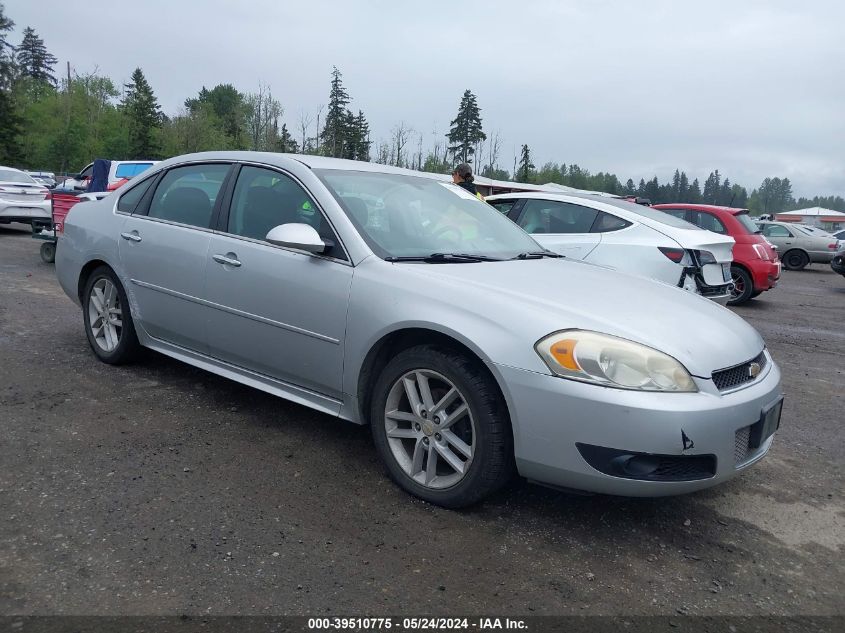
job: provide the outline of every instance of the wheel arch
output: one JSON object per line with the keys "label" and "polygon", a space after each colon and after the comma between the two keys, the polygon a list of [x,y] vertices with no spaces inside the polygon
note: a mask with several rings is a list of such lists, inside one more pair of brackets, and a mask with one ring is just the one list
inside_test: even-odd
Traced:
{"label": "wheel arch", "polygon": [[803,253],[811,262],[812,260],[810,253],[804,248],[800,246],[792,246],[782,254],[784,255],[779,255],[781,261],[785,260],[786,256],[791,253],[797,251]]}
{"label": "wheel arch", "polygon": [[470,341],[464,340],[457,335],[421,325],[403,327],[384,334],[371,347],[365,356],[358,373],[356,389],[357,415],[361,423],[368,425],[372,388],[380,373],[392,357],[404,350],[420,345],[431,345],[451,349],[476,361],[480,370],[489,376],[498,389],[510,421],[511,415],[507,392],[503,387],[499,378],[489,367],[486,356]]}
{"label": "wheel arch", "polygon": [[101,259],[92,259],[83,266],[80,271],[77,286],[77,295],[81,303],[83,299],[82,295],[89,276],[93,273],[93,271],[102,266],[106,266],[112,270],[114,270],[107,262]]}

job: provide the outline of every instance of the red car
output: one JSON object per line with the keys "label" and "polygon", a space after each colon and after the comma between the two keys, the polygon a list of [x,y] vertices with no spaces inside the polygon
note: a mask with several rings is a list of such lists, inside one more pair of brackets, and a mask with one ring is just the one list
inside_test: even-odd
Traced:
{"label": "red car", "polygon": [[654,205],[654,208],[664,211],[707,230],[733,237],[736,243],[733,249],[733,262],[731,268],[734,286],[729,305],[739,305],[776,286],[781,273],[781,263],[773,246],[760,232],[759,228],[749,216],[747,209],[684,203]]}

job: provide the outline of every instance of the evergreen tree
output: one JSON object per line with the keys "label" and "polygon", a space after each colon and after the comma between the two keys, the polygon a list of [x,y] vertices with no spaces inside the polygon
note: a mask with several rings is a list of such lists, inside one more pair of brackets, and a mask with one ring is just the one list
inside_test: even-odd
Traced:
{"label": "evergreen tree", "polygon": [[29,78],[37,82],[48,83],[55,86],[57,82],[53,72],[53,68],[57,62],[57,58],[48,52],[43,41],[30,26],[24,30],[22,42],[17,49],[16,60],[20,76]]}
{"label": "evergreen tree", "polygon": [[366,161],[370,161],[370,151],[371,145],[369,125],[363,113],[360,109],[354,122],[354,126],[356,137],[354,157],[357,160]]}
{"label": "evergreen tree", "polygon": [[521,149],[521,155],[517,171],[515,176],[517,181],[526,183],[529,182],[535,165],[531,162],[530,151],[528,145],[524,144]]}
{"label": "evergreen tree", "polygon": [[[0,90],[5,90],[10,86],[14,77],[15,64],[14,51],[14,47],[7,41],[7,34],[14,26],[14,22],[5,15],[4,5],[0,1]],[[4,122],[0,120],[0,125]]]}
{"label": "evergreen tree", "polygon": [[677,199],[675,201],[685,202],[687,200],[689,188],[689,183],[688,178],[685,172],[681,172],[680,177],[678,195]]}
{"label": "evergreen tree", "polygon": [[[475,152],[475,146],[480,142],[486,140],[486,135],[482,130],[482,120],[480,116],[480,112],[475,95],[469,90],[465,90],[461,100],[456,118],[450,122],[450,131],[446,136],[450,144],[448,149],[452,154],[454,162],[472,163],[472,156]],[[528,146],[523,146],[524,151]]]}
{"label": "evergreen tree", "polygon": [[278,135],[278,144],[279,146],[278,151],[284,153],[298,153],[298,144],[290,133],[285,124],[283,124]]}
{"label": "evergreen tree", "polygon": [[162,114],[153,91],[140,68],[136,68],[132,75],[130,83],[124,86],[126,91],[122,105],[122,109],[127,120],[129,143],[129,159],[149,159],[158,157],[158,148],[156,134],[163,120]]}
{"label": "evergreen tree", "polygon": [[640,179],[636,192],[637,197],[645,197],[646,195],[646,184],[643,178]]}
{"label": "evergreen tree", "polygon": [[702,202],[702,195],[698,179],[696,177],[693,181],[688,190],[687,194],[687,198],[686,202],[695,204]]}
{"label": "evergreen tree", "polygon": [[680,173],[677,168],[674,173],[671,188],[667,200],[672,201],[680,201],[681,178]]}
{"label": "evergreen tree", "polygon": [[705,182],[702,194],[702,201],[706,204],[716,204],[719,196],[720,182],[720,176],[718,170],[713,171],[715,172],[711,172]]}
{"label": "evergreen tree", "polygon": [[625,195],[632,196],[636,196],[637,190],[632,179],[630,177],[626,183],[624,191]]}
{"label": "evergreen tree", "polygon": [[340,157],[344,156],[346,135],[348,128],[347,106],[350,102],[350,98],[342,83],[342,74],[337,68],[333,67],[328,109],[323,130],[320,135],[322,140],[323,151],[327,156]]}

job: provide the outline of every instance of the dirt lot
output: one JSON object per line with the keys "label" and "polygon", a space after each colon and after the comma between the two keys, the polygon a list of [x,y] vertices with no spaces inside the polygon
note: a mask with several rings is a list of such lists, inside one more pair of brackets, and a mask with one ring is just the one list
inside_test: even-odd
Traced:
{"label": "dirt lot", "polygon": [[40,262],[37,245],[21,227],[0,230],[0,614],[474,614],[820,614],[845,614],[843,463],[845,459],[845,280],[822,265],[784,276],[780,287],[736,311],[758,328],[783,370],[786,401],[782,425],[769,456],[745,475],[713,490],[683,497],[642,500],[567,495],[518,481],[485,504],[466,512],[445,511],[410,498],[388,482],[372,449],[369,432],[154,354],[140,364],[116,369],[97,362],[89,351],[79,311],[60,291],[52,266]]}

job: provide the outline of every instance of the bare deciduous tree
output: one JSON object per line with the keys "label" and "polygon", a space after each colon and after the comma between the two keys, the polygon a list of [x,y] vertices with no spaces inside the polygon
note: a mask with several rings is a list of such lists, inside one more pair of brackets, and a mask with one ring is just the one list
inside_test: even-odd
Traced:
{"label": "bare deciduous tree", "polygon": [[392,160],[390,164],[401,167],[405,165],[404,154],[405,148],[413,131],[404,121],[400,121],[392,130]]}

